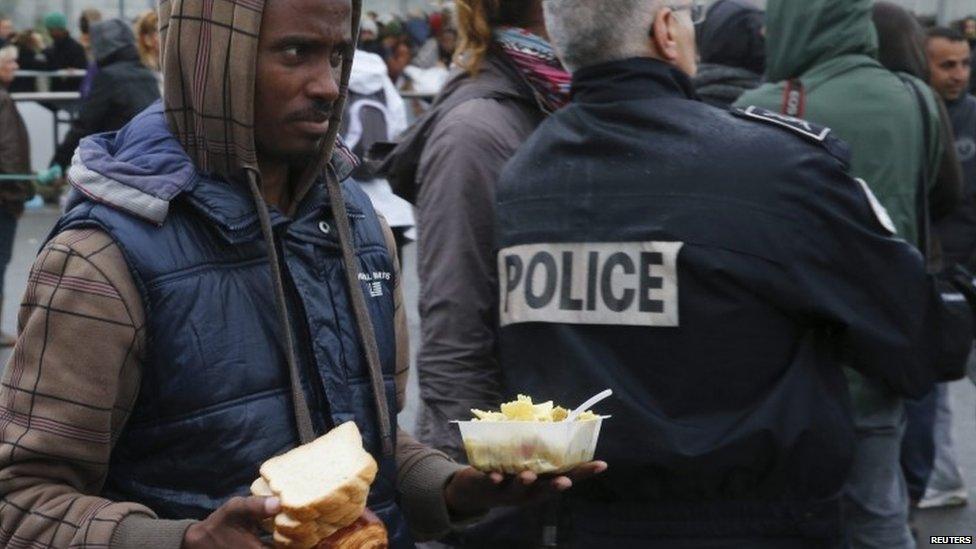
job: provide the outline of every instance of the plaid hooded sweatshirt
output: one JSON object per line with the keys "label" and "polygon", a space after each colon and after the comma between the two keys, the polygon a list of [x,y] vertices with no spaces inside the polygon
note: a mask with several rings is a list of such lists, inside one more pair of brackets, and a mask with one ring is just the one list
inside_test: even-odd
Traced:
{"label": "plaid hooded sweatshirt", "polygon": [[[19,340],[0,384],[0,547],[128,547],[179,548],[190,521],[160,520],[151,509],[137,503],[112,501],[102,495],[113,447],[127,421],[138,395],[146,346],[145,313],[141,297],[120,249],[108,235],[96,229],[68,230],[56,235],[42,250],[33,266],[19,316]],[[159,7],[165,83],[165,107],[170,128],[197,169],[230,178],[244,168],[257,168],[252,129],[255,56],[264,2],[260,0],[164,0]],[[420,445],[401,432],[397,443],[398,488],[401,506],[418,538],[437,537],[449,528],[450,520],[443,498],[443,486],[460,467],[442,454]],[[399,286],[395,290],[395,318],[397,349],[397,398],[402,406],[409,358],[407,328]],[[388,248],[396,250],[387,228]]]}

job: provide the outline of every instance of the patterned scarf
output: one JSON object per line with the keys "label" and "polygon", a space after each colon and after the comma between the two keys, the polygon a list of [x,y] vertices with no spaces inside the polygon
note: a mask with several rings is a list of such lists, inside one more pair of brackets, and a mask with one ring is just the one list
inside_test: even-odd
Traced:
{"label": "patterned scarf", "polygon": [[568,103],[570,98],[571,75],[565,70],[556,56],[553,48],[546,40],[524,29],[515,27],[500,27],[494,31],[495,41],[512,61],[535,92],[546,112],[551,113]]}

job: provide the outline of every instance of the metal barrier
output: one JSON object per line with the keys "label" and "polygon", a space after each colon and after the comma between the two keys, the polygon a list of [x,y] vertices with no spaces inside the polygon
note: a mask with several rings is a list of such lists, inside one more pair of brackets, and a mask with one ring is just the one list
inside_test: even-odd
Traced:
{"label": "metal barrier", "polygon": [[[59,143],[59,129],[64,125],[71,126],[76,116],[76,109],[81,101],[81,94],[77,92],[22,92],[10,94],[14,102],[35,102],[43,106],[52,112],[53,122],[54,149],[56,150]],[[18,71],[17,76],[28,71]],[[67,114],[65,118],[61,113]]]}
{"label": "metal barrier", "polygon": [[51,87],[51,78],[70,78],[83,79],[87,72],[87,69],[61,69],[63,70],[51,71],[25,70],[18,70],[15,74],[15,78],[26,78],[35,80],[35,87],[38,92],[48,92]]}
{"label": "metal barrier", "polygon": [[[59,130],[65,125],[70,126],[76,116],[77,108],[81,102],[81,94],[77,92],[59,92],[39,91],[37,92],[20,92],[11,94],[12,99],[16,102],[34,102],[43,106],[52,112],[54,133],[54,147],[56,151],[59,142]],[[69,69],[57,71],[31,71],[23,70],[17,71],[16,76],[39,78],[61,77],[65,76],[76,77],[85,75],[85,70]],[[427,92],[401,91],[400,96],[406,100],[418,100],[425,103],[423,111],[438,94]],[[420,113],[412,113],[416,116]]]}

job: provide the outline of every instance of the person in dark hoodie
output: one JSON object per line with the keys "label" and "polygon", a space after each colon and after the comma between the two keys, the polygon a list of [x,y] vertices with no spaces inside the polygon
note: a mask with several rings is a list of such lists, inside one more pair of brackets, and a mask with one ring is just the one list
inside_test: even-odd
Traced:
{"label": "person in dark hoodie", "polygon": [[71,163],[71,158],[81,139],[92,134],[118,130],[137,114],[160,98],[160,93],[157,79],[149,69],[142,65],[135,42],[135,38],[130,26],[120,19],[112,19],[92,25],[91,30],[92,51],[99,69],[93,80],[91,92],[81,103],[78,114],[69,131],[57,149],[51,163],[59,165],[66,170]]}
{"label": "person in dark hoodie", "polygon": [[165,0],[159,4],[165,96],[120,130],[83,139],[67,176],[74,188],[66,210],[35,262],[21,310],[20,338],[0,386],[0,403],[11,419],[0,430],[0,545],[177,549],[256,549],[267,545],[259,536],[261,522],[281,511],[278,498],[249,496],[263,461],[310,441],[342,423],[354,421],[379,468],[365,504],[385,523],[391,549],[411,549],[414,537],[439,537],[456,521],[474,519],[490,507],[554,495],[606,464],[592,464],[562,476],[541,480],[527,472],[515,478],[483,474],[417,442],[396,427],[396,412],[402,406],[409,361],[408,336],[392,235],[356,183],[346,180],[354,165],[350,151],[336,142],[352,62],[361,3],[347,0],[282,0],[234,3],[234,9],[212,9],[209,0]]}
{"label": "person in dark hoodie", "polygon": [[699,26],[699,49],[701,61],[697,73],[692,80],[698,94],[706,103],[721,108],[728,108],[745,92],[759,86],[765,67],[765,39],[763,35],[764,15],[762,11],[741,0],[720,0],[709,8],[706,19]]}

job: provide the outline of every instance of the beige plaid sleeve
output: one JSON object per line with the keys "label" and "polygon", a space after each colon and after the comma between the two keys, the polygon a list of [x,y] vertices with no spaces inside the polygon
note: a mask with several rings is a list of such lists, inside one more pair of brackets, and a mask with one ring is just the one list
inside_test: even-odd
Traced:
{"label": "beige plaid sleeve", "polygon": [[393,259],[395,274],[394,300],[395,304],[394,320],[396,359],[395,373],[396,393],[397,409],[402,410],[405,405],[406,391],[409,376],[410,360],[409,338],[408,323],[404,301],[401,281],[400,262],[394,235],[385,218],[377,212],[383,232],[386,245]]}
{"label": "beige plaid sleeve", "polygon": [[98,496],[105,482],[111,450],[126,420],[138,392],[144,318],[141,301],[118,247],[105,233],[92,230],[72,230],[60,234],[42,250],[32,269],[19,314],[19,339],[3,374],[0,389],[0,548],[109,547],[117,524],[132,513],[154,517],[150,510],[137,504],[113,502]]}
{"label": "beige plaid sleeve", "polygon": [[[397,470],[397,489],[401,496],[400,503],[415,538],[420,541],[436,539],[448,533],[452,527],[468,524],[468,521],[457,523],[453,521],[444,498],[444,489],[455,473],[466,467],[452,461],[446,454],[420,443],[402,429],[398,427],[396,452]],[[397,402],[399,409],[403,409],[410,365],[409,333],[395,238],[386,220],[380,215],[387,246],[394,260],[396,272],[395,299],[396,369]]]}

